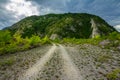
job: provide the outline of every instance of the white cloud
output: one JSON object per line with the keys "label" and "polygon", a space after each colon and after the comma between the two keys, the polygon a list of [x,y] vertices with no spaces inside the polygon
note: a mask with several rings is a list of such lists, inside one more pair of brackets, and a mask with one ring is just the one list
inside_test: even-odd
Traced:
{"label": "white cloud", "polygon": [[[0,22],[4,23],[2,24],[0,24],[0,27],[5,27],[9,26],[18,21],[21,19],[22,19],[28,16],[35,15],[42,15],[50,13],[58,13],[75,12],[73,13],[78,12],[86,13],[85,12],[89,13],[94,14],[95,14],[103,18],[107,21],[113,26],[116,26],[114,25],[120,24],[120,19],[119,15],[120,11],[119,8],[120,10],[120,1],[118,0],[92,0],[94,1],[90,0],[0,0]],[[7,22],[7,24],[5,23],[3,22]],[[3,25],[4,24],[6,25]]]}
{"label": "white cloud", "polygon": [[113,27],[116,29],[119,33],[120,31],[120,25],[117,25]]}
{"label": "white cloud", "polygon": [[20,16],[25,16],[23,17],[34,15],[39,15],[39,12],[38,7],[33,5],[31,1],[21,0],[10,0],[10,2],[6,4],[5,8],[7,9],[5,10],[11,11],[14,15],[12,16],[19,19],[20,18],[22,17]]}
{"label": "white cloud", "polygon": [[40,15],[43,15],[51,13],[61,13],[63,12],[55,9],[52,9],[48,7],[44,7],[46,8],[40,8]]}

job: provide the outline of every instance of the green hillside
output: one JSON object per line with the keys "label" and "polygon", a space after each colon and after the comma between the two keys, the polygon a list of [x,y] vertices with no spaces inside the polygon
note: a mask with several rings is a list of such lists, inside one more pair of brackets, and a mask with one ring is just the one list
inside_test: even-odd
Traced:
{"label": "green hillside", "polygon": [[[111,32],[116,31],[113,28],[102,19],[98,16],[93,15],[84,13],[67,13],[65,14],[51,14],[40,16],[34,16],[28,17],[11,26],[9,29],[13,32],[15,33],[19,33],[25,38],[26,36],[31,37],[33,35],[37,35],[41,37],[43,37],[47,35],[48,37],[52,39],[57,38],[91,38],[92,34],[94,30],[92,29],[97,28],[97,30],[95,30],[96,35],[98,35],[98,34],[102,36],[102,35],[106,35],[110,33]],[[91,26],[93,25],[94,27]]]}
{"label": "green hillside", "polygon": [[108,42],[113,44],[107,45],[109,46],[116,46],[116,48],[119,44],[120,36],[119,32],[118,34],[115,29],[104,21],[103,19],[98,16],[93,15],[84,13],[67,13],[65,14],[51,14],[40,16],[32,16],[25,18],[11,26],[6,28],[2,30],[0,30],[0,55],[22,51],[34,48],[40,46],[44,44],[55,43],[72,43],[77,44],[86,43],[93,44],[97,44],[101,41],[107,39],[109,39],[114,42]]}

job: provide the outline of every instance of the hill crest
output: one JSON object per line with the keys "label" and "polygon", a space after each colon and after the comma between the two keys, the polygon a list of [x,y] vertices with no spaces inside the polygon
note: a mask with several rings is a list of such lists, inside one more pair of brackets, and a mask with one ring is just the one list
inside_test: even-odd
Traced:
{"label": "hill crest", "polygon": [[19,33],[23,36],[21,37],[31,37],[33,35],[37,35],[41,37],[47,36],[52,39],[60,38],[58,39],[67,38],[94,38],[96,36],[100,36],[107,35],[112,32],[116,30],[111,26],[104,20],[98,16],[90,14],[84,13],[66,13],[64,14],[50,14],[39,16],[33,16],[27,17],[23,19],[17,23],[8,28],[9,29],[14,33],[17,34],[15,33]]}

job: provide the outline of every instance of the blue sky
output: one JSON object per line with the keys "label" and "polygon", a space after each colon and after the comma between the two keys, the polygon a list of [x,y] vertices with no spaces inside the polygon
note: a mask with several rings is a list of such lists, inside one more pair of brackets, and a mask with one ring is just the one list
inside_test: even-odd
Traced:
{"label": "blue sky", "polygon": [[107,21],[110,25],[115,26],[119,31],[120,29],[120,0],[0,0],[0,29],[4,28],[5,27],[11,26],[11,25],[28,16],[35,15],[42,15],[50,13],[65,13],[69,12],[78,13],[88,13],[97,15],[101,17]]}

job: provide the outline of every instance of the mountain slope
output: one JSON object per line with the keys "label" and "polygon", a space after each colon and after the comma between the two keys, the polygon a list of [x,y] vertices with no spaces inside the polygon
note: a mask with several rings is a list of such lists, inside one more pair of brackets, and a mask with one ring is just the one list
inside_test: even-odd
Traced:
{"label": "mountain slope", "polygon": [[99,17],[94,15],[83,13],[79,14],[81,13],[67,13],[65,14],[51,14],[40,16],[34,16],[28,17],[11,26],[9,29],[13,32],[15,33],[19,33],[23,36],[21,37],[27,37],[25,36],[31,37],[33,34],[38,35],[41,37],[47,36],[52,39],[59,38],[93,38],[98,35],[100,36],[109,34],[110,33],[116,30],[113,28],[102,19]]}

